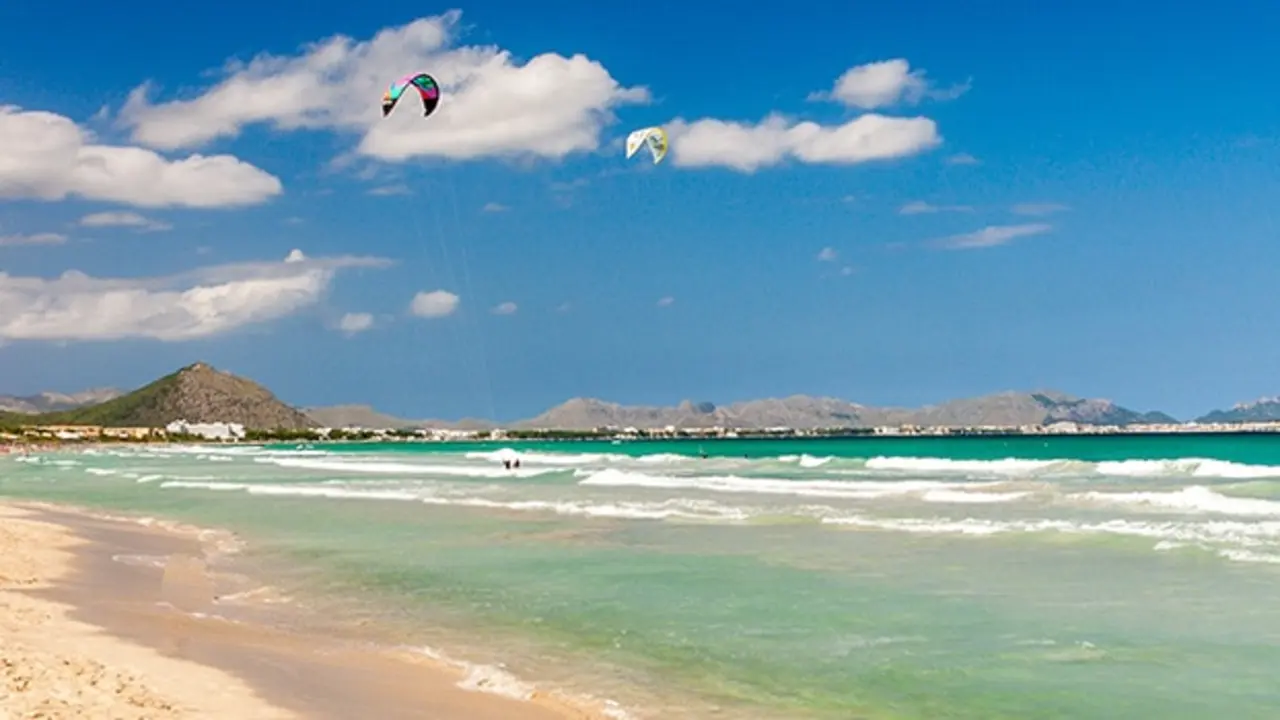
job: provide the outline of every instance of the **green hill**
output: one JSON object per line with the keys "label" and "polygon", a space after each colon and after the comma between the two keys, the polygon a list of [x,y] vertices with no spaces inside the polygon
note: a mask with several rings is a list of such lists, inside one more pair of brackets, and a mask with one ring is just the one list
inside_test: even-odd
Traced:
{"label": "green hill", "polygon": [[254,382],[213,368],[198,361],[132,392],[102,403],[64,411],[40,414],[0,413],[0,425],[96,425],[108,427],[162,427],[177,419],[195,423],[220,422],[239,423],[250,429],[302,429],[316,426],[306,415],[278,400],[270,391]]}

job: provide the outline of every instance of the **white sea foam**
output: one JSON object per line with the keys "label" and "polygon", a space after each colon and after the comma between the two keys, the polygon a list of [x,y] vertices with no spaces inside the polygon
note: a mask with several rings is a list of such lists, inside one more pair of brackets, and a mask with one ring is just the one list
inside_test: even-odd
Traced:
{"label": "white sea foam", "polygon": [[868,459],[865,465],[868,469],[930,474],[973,474],[1022,475],[1058,469],[1065,470],[1080,465],[1077,461],[1061,460],[1029,460],[1012,458],[995,460],[957,460],[941,458],[917,457],[882,457]]}
{"label": "white sea foam", "polygon": [[1254,465],[1202,458],[1187,458],[1172,460],[1129,460],[1097,463],[1096,470],[1098,474],[1123,477],[1185,476],[1204,478],[1245,479],[1275,477],[1280,478],[1280,466]]}
{"label": "white sea foam", "polygon": [[320,485],[279,485],[254,483],[169,481],[160,484],[163,489],[189,489],[228,492],[242,492],[253,495],[308,498],[397,501],[415,501],[433,505],[467,507],[524,512],[545,512],[571,516],[648,520],[683,519],[688,520],[734,522],[749,519],[753,513],[747,510],[706,501],[676,498],[657,502],[596,502],[585,500],[546,501],[542,500],[518,500],[502,501],[470,496],[441,496],[428,489],[378,490],[330,484]]}
{"label": "white sea foam", "polygon": [[331,459],[316,460],[296,458],[255,458],[255,462],[272,464],[280,467],[341,473],[451,476],[485,478],[529,478],[556,472],[556,468],[544,469],[532,469],[528,468],[510,469],[477,465],[424,464],[365,460],[354,461]]}
{"label": "white sea foam", "polygon": [[1217,548],[1226,559],[1246,561],[1237,551],[1249,550],[1256,554],[1268,548],[1276,548],[1280,537],[1280,521],[1244,522],[1234,521],[1186,522],[1145,522],[1127,519],[1091,522],[1056,519],[916,518],[883,518],[860,515],[821,518],[825,524],[859,527],[868,529],[926,534],[985,536],[1055,532],[1067,534],[1101,534],[1153,539],[1154,550],[1168,550],[1176,546],[1171,543]]}
{"label": "white sea foam", "polygon": [[861,481],[838,480],[799,480],[729,476],[690,475],[686,476],[652,475],[613,469],[591,472],[577,471],[582,486],[628,487],[697,490],[728,493],[781,495],[854,499],[873,499],[936,490],[991,487],[1001,484],[997,482],[963,482],[959,483],[929,480]]}
{"label": "white sea foam", "polygon": [[[405,649],[428,658],[435,662],[458,671],[462,677],[455,686],[468,691],[485,693],[522,701],[532,701],[540,690],[534,683],[521,679],[507,669],[504,664],[481,664],[455,658],[435,648],[418,646]],[[619,703],[611,699],[598,699],[587,696],[568,694],[552,690],[549,694],[584,710],[593,710],[613,720],[632,720],[633,716]]]}
{"label": "white sea foam", "polygon": [[1095,503],[1127,506],[1193,514],[1206,513],[1241,516],[1266,517],[1280,517],[1280,502],[1262,499],[1234,497],[1223,495],[1206,487],[1196,485],[1174,491],[1144,492],[1089,492],[1072,495],[1068,498]]}

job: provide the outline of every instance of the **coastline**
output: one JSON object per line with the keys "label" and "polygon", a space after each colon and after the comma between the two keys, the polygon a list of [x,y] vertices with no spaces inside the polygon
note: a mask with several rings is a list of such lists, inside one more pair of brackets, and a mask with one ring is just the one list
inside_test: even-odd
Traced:
{"label": "coastline", "polygon": [[80,717],[87,714],[131,720],[244,717],[279,720],[375,717],[391,720],[430,717],[444,720],[593,720],[620,716],[617,710],[537,691],[509,698],[487,678],[469,677],[466,669],[428,655],[257,621],[252,605],[225,611],[217,603],[224,584],[205,562],[233,537],[226,532],[106,515],[71,506],[0,500],[0,643],[6,647],[0,705],[14,717]]}

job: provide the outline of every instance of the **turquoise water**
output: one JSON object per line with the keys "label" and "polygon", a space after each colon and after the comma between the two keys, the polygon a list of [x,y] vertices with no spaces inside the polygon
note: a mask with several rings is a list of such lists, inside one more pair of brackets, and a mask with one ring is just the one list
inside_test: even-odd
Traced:
{"label": "turquoise water", "polygon": [[[307,589],[335,617],[360,617],[400,643],[463,659],[503,692],[529,684],[615,700],[633,717],[778,718],[1272,718],[1280,704],[1280,602],[1280,437],[1207,435],[1162,437],[942,438],[765,441],[141,448],[0,460],[0,495],[69,502],[228,527],[250,539],[249,556],[292,590]],[[519,455],[521,468],[505,471],[501,458]]]}

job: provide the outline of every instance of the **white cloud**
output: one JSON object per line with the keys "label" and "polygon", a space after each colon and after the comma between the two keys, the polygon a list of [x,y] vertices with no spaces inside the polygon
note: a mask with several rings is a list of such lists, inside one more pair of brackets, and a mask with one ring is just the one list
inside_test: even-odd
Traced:
{"label": "white cloud", "polygon": [[817,255],[817,260],[824,262],[834,262],[838,257],[838,253],[833,247],[824,247]]}
{"label": "white cloud", "polygon": [[996,226],[989,226],[974,232],[944,238],[934,243],[940,247],[948,249],[972,249],[992,247],[1006,244],[1019,238],[1042,234],[1052,230],[1052,225],[1041,223],[1031,224]]}
{"label": "white cloud", "polygon": [[[340,35],[317,41],[288,56],[259,55],[248,62],[228,62],[220,82],[195,98],[151,104],[146,83],[133,91],[120,116],[137,142],[160,148],[195,147],[214,139],[236,136],[246,126],[260,122],[282,129],[328,129],[360,135],[356,153],[393,162],[423,156],[468,159],[489,156],[533,156],[558,159],[574,152],[597,150],[602,129],[613,118],[612,110],[622,104],[648,102],[648,89],[622,87],[600,63],[579,54],[567,56],[548,52],[519,63],[509,52],[493,46],[455,46],[462,14],[457,10],[381,30],[370,39],[360,41]],[[403,75],[406,69],[427,68],[442,86],[443,101],[429,119],[424,119],[418,97],[409,92],[388,118],[382,118],[377,102],[389,81]]]}
{"label": "white cloud", "polygon": [[171,276],[142,278],[94,278],[73,269],[56,278],[14,277],[0,272],[0,339],[53,341],[146,338],[168,341],[182,341],[208,337],[290,315],[319,301],[340,269],[359,267],[386,267],[388,260],[366,257],[342,257],[307,259],[299,254],[294,261],[244,263],[208,267]]}
{"label": "white cloud", "polygon": [[850,276],[854,274],[855,270],[852,266],[846,266],[841,268],[840,273],[841,276]]}
{"label": "white cloud", "polygon": [[371,313],[347,313],[343,315],[338,324],[338,329],[343,332],[349,335],[353,335],[369,329],[373,326],[374,319]]}
{"label": "white cloud", "polygon": [[675,164],[686,167],[720,166],[748,173],[792,159],[811,164],[853,164],[909,156],[935,147],[942,142],[934,121],[924,117],[900,118],[868,113],[838,126],[824,126],[808,121],[796,123],[774,114],[755,124],[713,119],[701,119],[690,123],[678,118],[665,126],[671,138],[672,158]]}
{"label": "white cloud", "polygon": [[675,302],[675,298],[671,296],[666,296],[659,299],[657,303],[658,307],[668,307],[672,306]]}
{"label": "white cloud", "polygon": [[482,207],[482,211],[488,213],[499,213],[509,211],[511,207],[495,202],[488,202]]}
{"label": "white cloud", "polygon": [[445,317],[454,313],[460,302],[459,296],[444,290],[424,291],[416,294],[410,304],[410,312],[418,317],[431,318]]}
{"label": "white cloud", "polygon": [[92,213],[81,218],[78,224],[84,227],[132,227],[144,231],[160,231],[172,229],[172,225],[146,217],[137,213],[128,211],[112,211],[106,212]]}
{"label": "white cloud", "polygon": [[391,185],[376,187],[367,191],[367,194],[375,196],[384,196],[407,195],[411,194],[411,190],[404,184]]}
{"label": "white cloud", "polygon": [[1011,213],[1027,216],[1044,216],[1066,211],[1070,209],[1067,205],[1056,203],[1023,203],[1014,205],[1011,209]]}
{"label": "white cloud", "polygon": [[0,247],[47,245],[57,245],[64,244],[68,239],[65,235],[46,232],[26,235],[22,234],[0,235]]}
{"label": "white cloud", "polygon": [[492,309],[492,313],[498,315],[511,315],[516,313],[518,309],[517,303],[508,301],[499,304]]}
{"label": "white cloud", "polygon": [[972,206],[956,205],[950,205],[936,206],[923,201],[915,201],[904,204],[899,210],[900,215],[931,214],[945,212],[973,212]]}
{"label": "white cloud", "polygon": [[56,201],[70,196],[148,207],[180,206],[206,208],[258,204],[282,192],[279,179],[230,155],[192,155],[173,161],[144,148],[93,144],[93,136],[66,117],[47,112],[25,111],[13,106],[0,106],[0,198],[31,198]]}
{"label": "white cloud", "polygon": [[950,156],[945,159],[945,162],[950,165],[976,165],[981,163],[976,157],[968,153],[958,153]]}
{"label": "white cloud", "polygon": [[899,58],[856,66],[843,73],[836,81],[832,90],[810,94],[810,100],[832,100],[848,106],[866,110],[893,105],[900,102],[914,104],[926,97],[940,100],[957,98],[969,89],[968,82],[945,90],[932,88],[923,70],[911,70],[909,62],[905,59]]}

